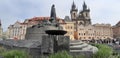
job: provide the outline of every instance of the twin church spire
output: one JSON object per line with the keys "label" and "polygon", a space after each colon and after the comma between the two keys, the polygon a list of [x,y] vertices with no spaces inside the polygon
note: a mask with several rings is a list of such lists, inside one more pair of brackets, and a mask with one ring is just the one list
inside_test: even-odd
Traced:
{"label": "twin church spire", "polygon": [[91,24],[90,13],[90,8],[89,10],[86,4],[84,0],[84,2],[82,6],[83,6],[83,10],[80,11],[78,15],[78,10],[74,2],[74,0],[70,11],[72,21],[80,21],[80,24],[87,25]]}
{"label": "twin church spire", "polygon": [[[78,11],[78,10],[74,1],[73,0],[72,8],[71,6],[71,11]],[[86,4],[84,0],[83,6],[83,10],[87,10],[88,9]]]}

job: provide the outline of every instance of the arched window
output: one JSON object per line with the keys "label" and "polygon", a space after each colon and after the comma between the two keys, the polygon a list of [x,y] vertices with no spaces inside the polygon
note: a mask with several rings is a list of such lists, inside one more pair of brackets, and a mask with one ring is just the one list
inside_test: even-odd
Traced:
{"label": "arched window", "polygon": [[76,17],[76,15],[77,14],[73,13],[74,17]]}

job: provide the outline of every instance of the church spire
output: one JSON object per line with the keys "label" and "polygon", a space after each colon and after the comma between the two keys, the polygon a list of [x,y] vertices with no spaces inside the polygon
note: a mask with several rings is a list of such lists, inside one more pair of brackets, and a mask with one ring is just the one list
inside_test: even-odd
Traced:
{"label": "church spire", "polygon": [[52,22],[54,20],[56,20],[56,14],[55,5],[53,4],[51,8],[50,20]]}
{"label": "church spire", "polygon": [[87,6],[84,0],[83,6],[83,10],[87,10]]}
{"label": "church spire", "polygon": [[75,6],[74,0],[73,0],[72,9],[75,9],[76,8],[76,4]]}
{"label": "church spire", "polygon": [[74,0],[73,1],[73,2],[70,12],[72,21],[73,19],[74,21],[77,17],[77,15],[78,9],[76,7],[75,2],[74,4]]}
{"label": "church spire", "polygon": [[73,3],[71,9],[71,10],[75,11],[73,10],[77,10],[76,6],[74,2],[74,0],[73,1]]}

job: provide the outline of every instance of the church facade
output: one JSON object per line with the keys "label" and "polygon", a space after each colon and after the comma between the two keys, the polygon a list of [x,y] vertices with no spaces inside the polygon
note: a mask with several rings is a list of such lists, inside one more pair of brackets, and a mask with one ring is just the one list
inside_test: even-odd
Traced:
{"label": "church facade", "polygon": [[[71,40],[89,40],[96,39],[94,40],[105,39],[112,39],[113,37],[112,26],[109,24],[92,24],[90,16],[90,10],[87,6],[85,2],[83,4],[83,9],[82,10],[78,12],[78,8],[77,10],[75,3],[73,2],[72,6],[70,11],[71,17],[69,20],[69,22],[67,18],[64,19],[66,23],[65,27],[64,26],[65,30],[71,30],[67,32],[73,35],[70,35]],[[65,28],[67,27],[72,27],[68,29]],[[75,29],[70,29],[73,27]],[[69,23],[72,22],[71,24]],[[75,26],[72,26],[73,25]]]}

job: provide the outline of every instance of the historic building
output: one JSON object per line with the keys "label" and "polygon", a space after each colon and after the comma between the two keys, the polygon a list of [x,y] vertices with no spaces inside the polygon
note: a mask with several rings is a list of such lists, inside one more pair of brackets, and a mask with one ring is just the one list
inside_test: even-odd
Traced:
{"label": "historic building", "polygon": [[[70,12],[72,21],[77,23],[75,25],[82,25],[86,26],[91,25],[90,11],[90,9],[88,9],[86,3],[85,5],[85,1],[83,5],[83,10],[78,13],[78,9],[76,7],[75,3],[73,2]],[[77,27],[78,26],[76,26],[76,27]]]}
{"label": "historic building", "polygon": [[[78,12],[78,8],[77,10],[75,3],[73,2],[70,12],[71,16],[71,21],[67,21],[66,26],[68,22],[69,23],[72,22],[74,26],[73,25],[74,29],[71,30],[75,32],[73,33],[74,35],[73,34],[74,40],[86,40],[97,39],[95,40],[101,39],[105,39],[109,38],[112,39],[113,38],[113,34],[111,25],[109,24],[93,24],[93,26],[91,21],[90,14],[90,10],[87,6],[85,2],[83,4],[83,9],[82,10]],[[71,24],[70,26],[72,26]],[[69,30],[68,32],[70,32]]]}
{"label": "historic building", "polygon": [[109,24],[95,24],[93,25],[94,27],[95,32],[94,30],[95,38],[96,39],[113,39],[113,35],[112,26]]}
{"label": "historic building", "polygon": [[113,37],[116,38],[120,38],[120,21],[114,26],[113,27]]}
{"label": "historic building", "polygon": [[72,22],[74,22],[74,26],[75,30],[74,33],[74,37],[75,39],[79,39],[80,36],[79,35],[80,30],[78,30],[82,28],[79,26],[83,25],[81,26],[87,26],[91,25],[90,13],[90,9],[88,9],[86,3],[85,5],[85,1],[83,5],[83,10],[78,13],[78,9],[76,7],[75,3],[73,2],[72,6],[70,11],[71,17]]}
{"label": "historic building", "polygon": [[[56,16],[55,10],[53,7],[51,11],[51,16],[49,17],[36,17],[28,19],[25,19],[25,21],[21,23],[21,22],[18,21],[14,23],[14,24],[9,26],[7,31],[7,35],[8,39],[13,39],[24,40],[25,39],[26,31],[28,27],[32,27],[33,25],[42,24],[42,22],[45,22],[51,19],[52,17],[52,19],[56,19],[56,22],[60,23],[58,24],[63,24],[64,22],[65,21],[57,17]],[[54,14],[55,15],[52,14],[53,12]],[[54,20],[53,22],[55,22]],[[55,16],[55,17],[54,18],[54,16]]]}
{"label": "historic building", "polygon": [[71,21],[69,17],[70,16],[66,16],[64,19],[64,22],[66,22],[59,25],[63,27],[63,30],[66,30],[68,32],[64,35],[66,36],[70,36],[70,39],[73,40],[74,40],[74,22]]}
{"label": "historic building", "polygon": [[15,40],[19,39],[21,40],[24,39],[26,38],[24,37],[26,33],[27,25],[27,23],[22,23],[18,21],[16,21],[15,24],[9,26],[8,29],[7,34],[8,32],[8,38],[11,39],[17,39]]}

